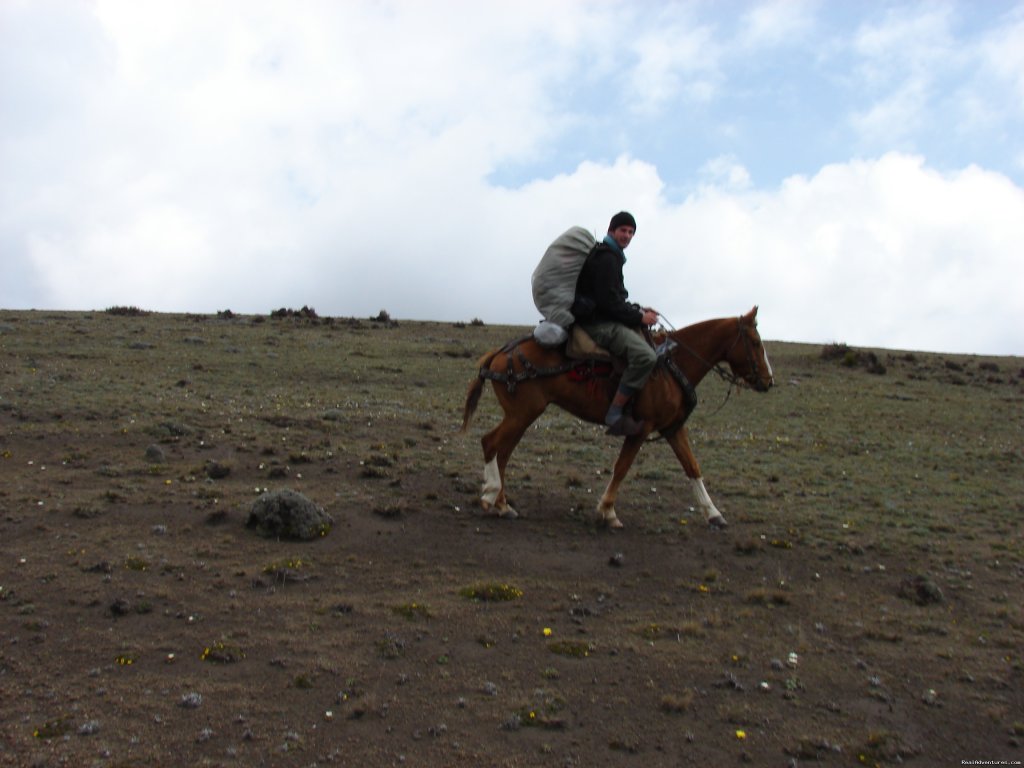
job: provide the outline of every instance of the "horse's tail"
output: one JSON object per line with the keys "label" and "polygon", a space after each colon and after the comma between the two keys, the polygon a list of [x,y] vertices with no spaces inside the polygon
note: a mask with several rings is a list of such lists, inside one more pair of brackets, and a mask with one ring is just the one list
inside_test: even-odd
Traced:
{"label": "horse's tail", "polygon": [[483,392],[485,379],[481,372],[488,369],[495,356],[502,350],[496,349],[482,356],[478,362],[478,374],[470,383],[468,388],[464,407],[463,420],[460,432],[465,433],[477,408]]}

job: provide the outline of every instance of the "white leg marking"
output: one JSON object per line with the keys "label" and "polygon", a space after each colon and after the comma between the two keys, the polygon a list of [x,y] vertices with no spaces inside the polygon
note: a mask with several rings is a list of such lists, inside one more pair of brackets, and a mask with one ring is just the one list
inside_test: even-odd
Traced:
{"label": "white leg marking", "polygon": [[617,515],[614,506],[614,500],[609,498],[607,487],[597,506],[598,522],[603,524],[610,528],[616,529],[624,527]]}
{"label": "white leg marking", "polygon": [[724,523],[724,518],[715,506],[706,490],[702,477],[691,478],[691,485],[696,505],[703,514],[708,523],[717,518]]}
{"label": "white leg marking", "polygon": [[507,502],[495,507],[495,503],[502,490],[502,483],[496,457],[484,466],[484,484],[482,489],[481,504],[486,511],[494,507],[499,517],[514,518],[518,517],[517,513]]}
{"label": "white leg marking", "polygon": [[494,504],[502,488],[500,473],[497,462],[496,456],[484,466],[484,483],[482,489],[481,502],[484,509],[490,509]]}
{"label": "white leg marking", "polygon": [[770,363],[767,355],[767,351],[762,347],[763,360],[769,375],[769,380],[774,384],[774,379],[772,367]]}

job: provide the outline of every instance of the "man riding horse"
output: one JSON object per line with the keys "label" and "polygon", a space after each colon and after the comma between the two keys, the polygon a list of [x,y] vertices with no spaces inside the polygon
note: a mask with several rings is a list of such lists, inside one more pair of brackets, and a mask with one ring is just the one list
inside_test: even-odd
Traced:
{"label": "man riding horse", "polygon": [[623,269],[626,259],[624,252],[636,232],[636,221],[630,213],[622,211],[611,218],[606,236],[591,251],[578,277],[572,312],[581,328],[599,345],[627,363],[605,420],[610,435],[634,435],[641,431],[643,425],[628,412],[627,407],[634,395],[644,387],[657,362],[656,353],[643,335],[636,330],[654,325],[659,319],[658,312],[627,301],[628,293],[624,286]]}
{"label": "man riding horse", "polygon": [[[532,333],[485,353],[477,362],[477,372],[467,388],[461,431],[466,433],[488,381],[503,411],[502,421],[480,438],[485,467],[480,503],[503,517],[517,517],[506,492],[506,468],[513,452],[529,428],[552,403],[586,422],[606,425],[611,433],[625,436],[610,479],[597,505],[598,520],[610,528],[623,527],[614,509],[619,489],[635,458],[651,433],[658,432],[675,454],[690,481],[697,506],[709,524],[720,529],[727,524],[705,489],[701,470],[690,445],[685,422],[696,404],[695,386],[712,370],[732,385],[768,392],[775,380],[757,328],[757,306],[744,315],[708,320],[658,335],[658,353],[638,331],[659,321],[658,312],[629,303],[623,280],[624,251],[636,231],[635,219],[628,212],[613,215],[604,241],[597,244],[583,228],[573,227],[551,245],[533,276],[534,298],[545,319]],[[611,354],[626,361],[626,368],[617,385],[611,367],[599,371],[594,359],[582,360],[565,347],[565,322],[574,323]],[[568,308],[572,284],[556,283],[569,269],[576,283],[571,315]],[[544,325],[555,327],[563,339],[554,341],[537,335]],[[594,386],[595,377],[603,380],[604,386]]]}

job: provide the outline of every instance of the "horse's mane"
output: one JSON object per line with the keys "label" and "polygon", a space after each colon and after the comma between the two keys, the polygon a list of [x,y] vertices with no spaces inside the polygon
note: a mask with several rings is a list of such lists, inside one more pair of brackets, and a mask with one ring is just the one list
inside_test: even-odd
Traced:
{"label": "horse's mane", "polygon": [[737,317],[724,317],[706,320],[691,324],[670,333],[660,335],[676,336],[683,338],[697,338],[705,336],[712,330],[717,330],[718,328],[737,321]]}

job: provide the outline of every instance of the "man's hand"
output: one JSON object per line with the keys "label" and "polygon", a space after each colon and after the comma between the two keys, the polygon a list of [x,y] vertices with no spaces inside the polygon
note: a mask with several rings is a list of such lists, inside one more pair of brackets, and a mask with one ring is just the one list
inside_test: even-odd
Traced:
{"label": "man's hand", "polygon": [[650,308],[644,308],[643,310],[642,323],[647,326],[651,326],[657,323],[659,319],[659,314],[654,310]]}

